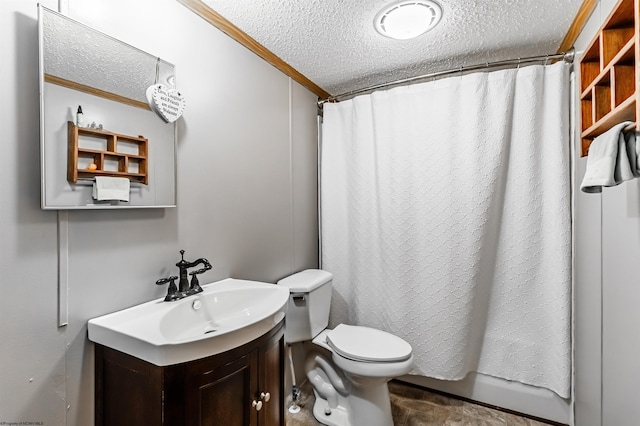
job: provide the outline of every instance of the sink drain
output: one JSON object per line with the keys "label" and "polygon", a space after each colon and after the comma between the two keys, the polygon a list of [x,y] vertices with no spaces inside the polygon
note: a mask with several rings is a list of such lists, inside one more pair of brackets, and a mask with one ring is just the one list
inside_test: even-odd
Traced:
{"label": "sink drain", "polygon": [[216,329],[210,329],[212,330],[208,330],[203,333],[206,334],[207,334],[217,331]]}

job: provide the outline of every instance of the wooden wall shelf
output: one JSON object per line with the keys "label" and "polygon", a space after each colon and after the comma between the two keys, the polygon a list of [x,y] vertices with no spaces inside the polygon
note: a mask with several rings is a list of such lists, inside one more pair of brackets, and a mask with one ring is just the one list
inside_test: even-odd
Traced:
{"label": "wooden wall shelf", "polygon": [[[68,181],[76,184],[80,180],[92,180],[97,176],[125,177],[134,182],[148,184],[148,140],[142,136],[129,136],[92,128],[82,128],[69,121],[68,126]],[[95,169],[88,166],[95,165]]]}
{"label": "wooden wall shelf", "polygon": [[587,155],[589,147],[594,138],[603,133],[622,121],[638,121],[640,104],[638,97],[638,72],[640,45],[638,25],[638,0],[620,0],[602,26],[580,60],[580,69],[581,81],[580,85],[582,156]]}

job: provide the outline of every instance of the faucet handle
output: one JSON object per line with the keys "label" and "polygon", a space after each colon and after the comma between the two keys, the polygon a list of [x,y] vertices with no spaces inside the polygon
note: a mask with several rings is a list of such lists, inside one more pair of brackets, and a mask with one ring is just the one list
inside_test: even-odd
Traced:
{"label": "faucet handle", "polygon": [[199,284],[199,279],[198,281],[197,275],[205,272],[212,269],[210,262],[206,258],[201,258],[194,262],[202,262],[204,267],[200,269],[195,270],[188,273],[192,276],[189,290],[189,294],[195,294],[203,291]]}
{"label": "faucet handle", "polygon": [[161,285],[169,283],[168,291],[166,296],[164,300],[167,301],[174,301],[179,299],[177,285],[176,287],[175,280],[179,278],[176,276],[171,276],[169,277],[160,279],[156,281],[156,285]]}
{"label": "faucet handle", "polygon": [[206,269],[203,269],[205,268],[190,272],[189,275],[191,275],[191,281],[188,293],[190,295],[202,292],[203,290],[199,284],[199,279],[198,281],[197,275],[206,271]]}
{"label": "faucet handle", "polygon": [[162,278],[156,281],[156,285],[162,285],[170,282],[175,284],[175,280],[179,277],[175,276],[169,276],[171,277],[163,278]]}

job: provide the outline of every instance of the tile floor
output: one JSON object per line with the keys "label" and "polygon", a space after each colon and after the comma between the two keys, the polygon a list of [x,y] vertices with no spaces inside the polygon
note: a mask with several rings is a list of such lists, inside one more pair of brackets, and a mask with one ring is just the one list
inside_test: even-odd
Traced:
{"label": "tile floor", "polygon": [[[395,426],[515,426],[546,426],[546,423],[522,417],[476,404],[452,398],[393,381],[389,385],[391,399],[393,420]],[[301,411],[296,414],[291,414],[286,411],[286,426],[311,426],[322,425],[313,418],[312,410],[314,399],[312,389],[306,381],[302,386],[299,404]]]}

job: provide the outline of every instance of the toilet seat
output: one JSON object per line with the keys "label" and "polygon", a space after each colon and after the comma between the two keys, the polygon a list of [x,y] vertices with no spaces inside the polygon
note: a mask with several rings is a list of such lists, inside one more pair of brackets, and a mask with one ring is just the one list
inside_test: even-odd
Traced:
{"label": "toilet seat", "polygon": [[405,361],[411,357],[412,349],[409,343],[394,335],[381,330],[362,326],[355,326],[340,324],[332,330],[328,330],[326,334],[326,342],[334,352],[345,358],[361,362],[374,362],[376,363]]}

